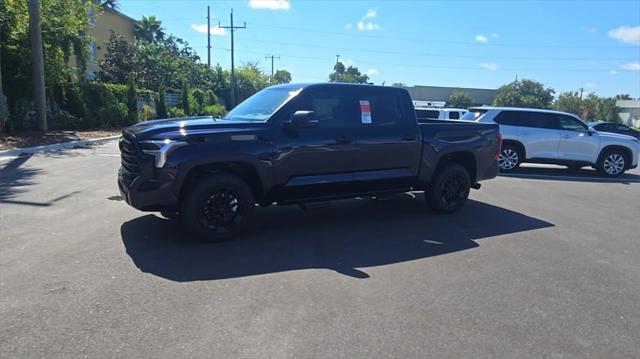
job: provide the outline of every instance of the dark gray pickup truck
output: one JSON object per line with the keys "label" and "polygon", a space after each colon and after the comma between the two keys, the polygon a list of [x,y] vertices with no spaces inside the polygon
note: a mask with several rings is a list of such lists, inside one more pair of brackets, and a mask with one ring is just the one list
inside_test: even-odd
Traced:
{"label": "dark gray pickup truck", "polygon": [[236,107],[223,118],[201,118],[171,119],[143,122],[124,130],[120,145],[122,160],[118,183],[122,195],[128,204],[142,211],[159,211],[167,218],[179,217],[187,228],[199,236],[213,241],[227,239],[247,227],[256,204],[267,206],[273,204],[300,204],[408,191],[425,191],[426,202],[438,213],[450,213],[462,208],[471,188],[480,188],[479,181],[494,178],[498,171],[496,159],[500,151],[501,141],[498,125],[456,121],[434,121],[418,125],[412,101],[405,89],[378,86],[325,83],[321,84],[291,84],[271,87],[259,92]]}

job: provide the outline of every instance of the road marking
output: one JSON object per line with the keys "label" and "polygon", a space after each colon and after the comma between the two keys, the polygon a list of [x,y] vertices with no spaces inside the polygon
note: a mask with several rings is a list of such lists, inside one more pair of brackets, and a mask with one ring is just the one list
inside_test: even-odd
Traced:
{"label": "road marking", "polygon": [[499,176],[504,177],[516,178],[527,179],[527,178],[534,179],[547,179],[552,180],[556,179],[561,180],[586,180],[606,182],[615,182],[619,183],[624,182],[640,183],[640,179],[627,178],[623,177],[619,178],[592,177],[566,176],[540,175],[532,174],[499,174]]}

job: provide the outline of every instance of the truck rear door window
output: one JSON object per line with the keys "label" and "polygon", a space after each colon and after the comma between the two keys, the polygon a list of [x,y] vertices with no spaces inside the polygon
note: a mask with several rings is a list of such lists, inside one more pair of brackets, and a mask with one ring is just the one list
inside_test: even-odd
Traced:
{"label": "truck rear door window", "polygon": [[459,119],[460,117],[459,115],[460,113],[456,111],[453,111],[449,112],[449,119]]}
{"label": "truck rear door window", "polygon": [[401,121],[402,117],[402,109],[396,96],[392,94],[375,94],[377,95],[367,96],[359,100],[365,100],[369,101],[371,111],[372,123],[369,125],[378,126],[383,126],[392,125]]}

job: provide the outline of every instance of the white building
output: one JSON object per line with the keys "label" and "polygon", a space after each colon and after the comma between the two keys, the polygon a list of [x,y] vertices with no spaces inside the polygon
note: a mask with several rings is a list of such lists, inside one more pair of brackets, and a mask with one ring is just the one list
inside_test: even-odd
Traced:
{"label": "white building", "polygon": [[616,104],[621,110],[619,114],[620,118],[624,124],[629,125],[635,127],[640,127],[640,98],[635,100],[617,100]]}

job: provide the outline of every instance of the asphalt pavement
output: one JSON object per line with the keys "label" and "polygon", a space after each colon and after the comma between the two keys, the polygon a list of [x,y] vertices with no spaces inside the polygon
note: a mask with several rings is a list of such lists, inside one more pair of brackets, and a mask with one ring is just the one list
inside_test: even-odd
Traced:
{"label": "asphalt pavement", "polygon": [[533,167],[483,183],[461,212],[445,217],[429,211],[421,194],[405,194],[384,198],[340,201],[325,209],[302,210],[297,207],[273,207],[257,210],[255,227],[241,239],[219,244],[204,244],[191,239],[179,226],[154,214],[136,211],[120,200],[115,182],[119,161],[116,141],[91,147],[10,158],[0,161],[0,357],[13,358],[177,358],[639,358],[640,354],[640,173],[637,169],[615,180],[603,180],[590,169],[573,172],[564,169]]}

